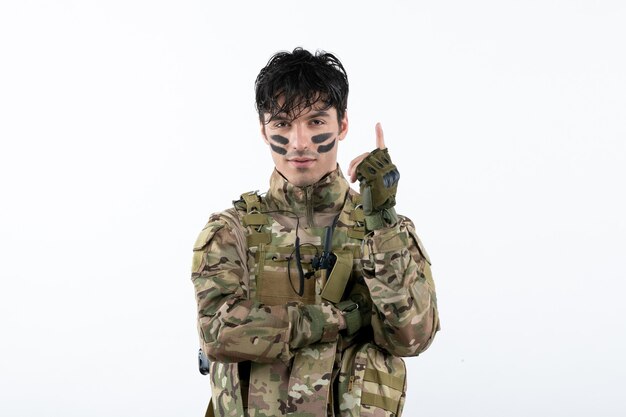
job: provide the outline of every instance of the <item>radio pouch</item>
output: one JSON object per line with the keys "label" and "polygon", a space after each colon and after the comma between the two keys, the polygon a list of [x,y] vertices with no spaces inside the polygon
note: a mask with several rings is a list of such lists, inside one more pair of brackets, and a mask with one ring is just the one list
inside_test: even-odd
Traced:
{"label": "radio pouch", "polygon": [[353,266],[353,255],[351,251],[338,251],[333,253],[336,255],[336,260],[322,291],[321,296],[324,299],[334,304],[338,303],[342,300],[345,289],[350,277]]}

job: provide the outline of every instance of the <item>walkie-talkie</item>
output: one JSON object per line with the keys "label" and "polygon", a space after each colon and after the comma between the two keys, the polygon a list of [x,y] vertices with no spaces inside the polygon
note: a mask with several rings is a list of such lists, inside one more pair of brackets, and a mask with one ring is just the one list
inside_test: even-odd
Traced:
{"label": "walkie-talkie", "polygon": [[198,354],[199,368],[199,372],[203,375],[208,375],[210,371],[210,363],[207,357],[204,352],[200,348]]}
{"label": "walkie-talkie", "polygon": [[318,269],[325,270],[327,275],[333,267],[336,261],[336,256],[332,252],[332,240],[333,228],[329,226],[325,228],[325,233],[324,246],[322,254],[318,257],[316,256],[312,261],[312,265],[314,269]]}

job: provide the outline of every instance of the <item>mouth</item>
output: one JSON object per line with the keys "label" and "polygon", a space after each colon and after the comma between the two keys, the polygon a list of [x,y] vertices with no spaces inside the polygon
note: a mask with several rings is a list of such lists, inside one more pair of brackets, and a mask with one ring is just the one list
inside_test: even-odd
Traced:
{"label": "mouth", "polygon": [[307,168],[311,166],[315,163],[316,160],[314,159],[302,157],[296,157],[298,158],[293,158],[288,160],[289,163],[296,168]]}

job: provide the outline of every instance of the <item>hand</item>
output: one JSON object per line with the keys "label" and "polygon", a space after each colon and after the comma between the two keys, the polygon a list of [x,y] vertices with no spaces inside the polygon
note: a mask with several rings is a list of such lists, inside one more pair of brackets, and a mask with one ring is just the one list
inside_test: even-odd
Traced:
{"label": "hand", "polygon": [[351,180],[358,178],[360,182],[360,189],[363,208],[366,218],[366,229],[370,231],[382,228],[397,221],[397,217],[394,210],[397,187],[400,175],[396,167],[392,162],[384,142],[384,136],[379,122],[376,126],[376,135],[377,149],[369,153],[364,154],[356,158],[351,162],[349,172]]}
{"label": "hand", "polygon": [[351,295],[348,299],[341,302],[336,305],[337,308],[342,311],[344,320],[344,326],[339,330],[345,330],[348,336],[350,336],[356,333],[362,328],[370,325],[372,307],[370,303],[362,294],[356,293]]}
{"label": "hand", "polygon": [[[357,178],[356,168],[366,157],[370,155],[370,152],[366,152],[357,157],[350,162],[348,172],[349,177],[351,182],[355,182]],[[384,140],[384,136],[381,124],[377,123],[375,127],[376,135],[376,148],[382,150],[386,148]]]}

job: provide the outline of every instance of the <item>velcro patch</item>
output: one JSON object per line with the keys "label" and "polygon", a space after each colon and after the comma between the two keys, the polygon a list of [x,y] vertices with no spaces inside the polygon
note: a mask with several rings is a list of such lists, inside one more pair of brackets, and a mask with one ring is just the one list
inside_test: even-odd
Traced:
{"label": "velcro patch", "polygon": [[195,251],[203,249],[218,230],[225,226],[225,221],[221,220],[216,220],[208,223],[200,233],[197,238],[194,244],[193,249]]}

